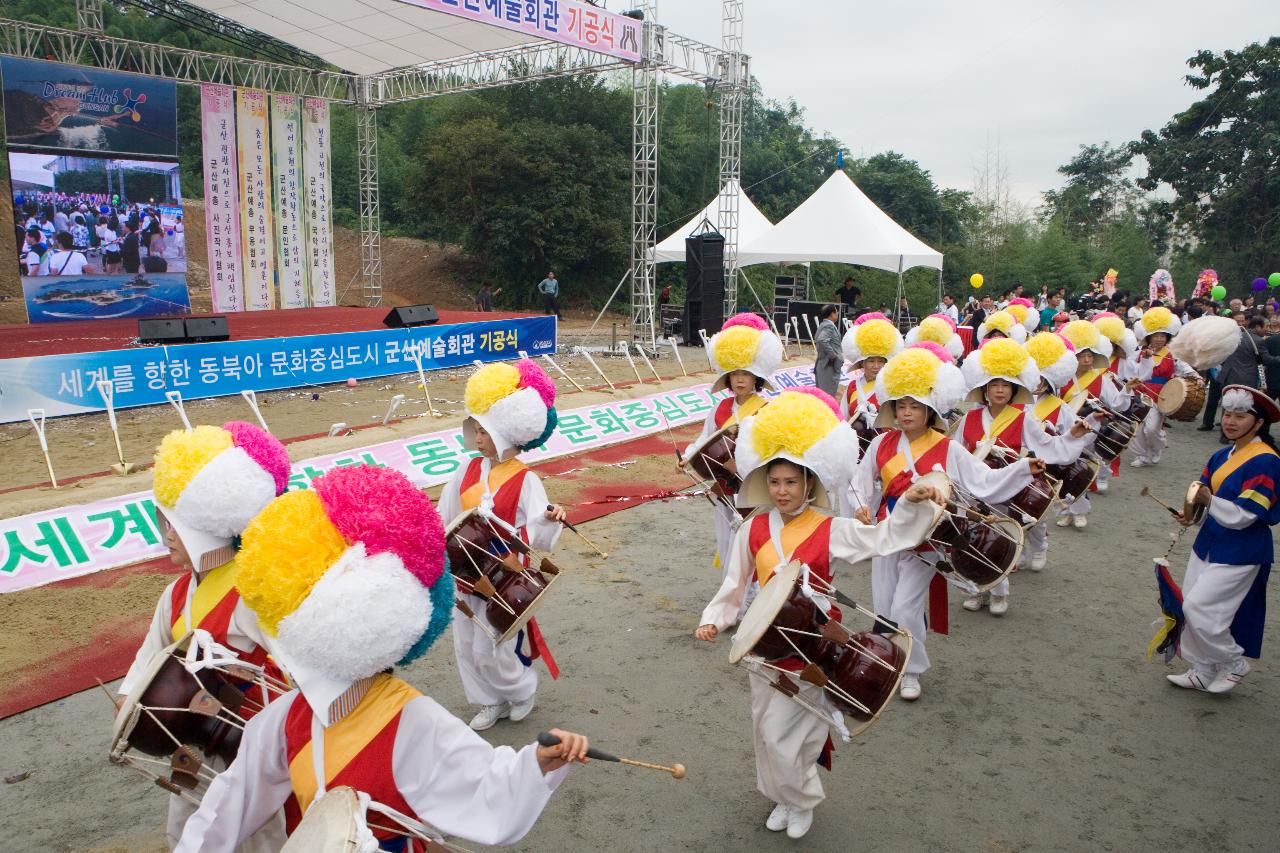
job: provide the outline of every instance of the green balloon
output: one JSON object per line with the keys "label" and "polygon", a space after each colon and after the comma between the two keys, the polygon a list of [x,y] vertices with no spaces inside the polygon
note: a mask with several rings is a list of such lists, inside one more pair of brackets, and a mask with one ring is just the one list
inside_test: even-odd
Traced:
{"label": "green balloon", "polygon": [[1268,278],[1268,283],[1273,287],[1280,287],[1280,272],[1273,272]]}
{"label": "green balloon", "polygon": [[1226,315],[1231,315],[1232,313],[1232,309],[1228,308],[1223,308],[1220,313],[1225,316]]}
{"label": "green balloon", "polygon": [[1211,298],[1215,301],[1220,301],[1226,297],[1226,290],[1224,286],[1220,285],[1215,285],[1211,290]]}

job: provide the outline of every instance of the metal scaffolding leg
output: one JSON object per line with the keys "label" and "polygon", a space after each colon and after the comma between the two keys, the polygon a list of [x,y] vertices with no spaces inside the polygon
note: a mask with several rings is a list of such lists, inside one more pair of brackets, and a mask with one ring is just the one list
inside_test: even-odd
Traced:
{"label": "metal scaffolding leg", "polygon": [[741,175],[741,146],[743,95],[747,80],[744,67],[746,59],[742,52],[743,0],[723,0],[722,47],[724,52],[722,81],[719,87],[719,228],[725,239],[724,250],[725,281],[723,310],[726,318],[737,312],[738,286],[739,183]]}
{"label": "metal scaffolding leg", "polygon": [[82,32],[102,34],[103,30],[102,0],[76,0],[76,25],[78,30]]}
{"label": "metal scaffolding leg", "polygon": [[655,265],[651,254],[656,242],[658,171],[658,78],[655,57],[662,57],[663,30],[653,22],[656,15],[656,0],[647,0],[639,5],[644,13],[644,60],[633,67],[633,173],[632,196],[631,283],[631,339],[655,347],[660,320],[655,315]]}
{"label": "metal scaffolding leg", "polygon": [[380,224],[379,175],[378,171],[376,107],[360,105],[357,109],[357,123],[359,202],[363,290],[366,305],[374,307],[383,305]]}

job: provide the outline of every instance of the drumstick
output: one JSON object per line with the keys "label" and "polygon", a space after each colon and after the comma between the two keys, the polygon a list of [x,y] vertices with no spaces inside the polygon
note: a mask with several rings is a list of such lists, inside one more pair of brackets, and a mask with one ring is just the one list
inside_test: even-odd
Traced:
{"label": "drumstick", "polygon": [[[566,519],[562,519],[560,523],[574,533],[579,537],[602,558],[607,558],[608,554],[603,551],[573,524]],[[554,510],[556,505],[548,504],[547,510]]]}
{"label": "drumstick", "polygon": [[1144,486],[1140,491],[1141,495],[1149,498],[1167,510],[1172,514],[1176,516],[1181,515],[1180,511],[1169,505],[1151,493],[1148,487]]}
{"label": "drumstick", "polygon": [[[671,766],[664,766],[611,755],[594,748],[588,748],[587,757],[598,760],[625,764],[669,773],[677,780],[685,778],[686,772],[684,765],[677,763]],[[537,737],[537,741],[541,746],[551,747],[561,743],[560,739],[548,732],[541,732]]]}

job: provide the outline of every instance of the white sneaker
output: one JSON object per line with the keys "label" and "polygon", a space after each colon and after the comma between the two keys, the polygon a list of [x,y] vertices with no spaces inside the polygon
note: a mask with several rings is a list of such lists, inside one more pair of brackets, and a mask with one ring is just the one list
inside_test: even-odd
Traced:
{"label": "white sneaker", "polygon": [[1072,523],[1075,529],[1082,530],[1086,528],[1088,524],[1088,515],[1077,515],[1072,517]]}
{"label": "white sneaker", "polygon": [[505,702],[497,705],[484,705],[469,723],[471,729],[478,732],[492,728],[500,719],[510,716],[511,708],[510,704]]}
{"label": "white sneaker", "polygon": [[913,674],[904,674],[901,681],[900,688],[900,696],[903,700],[910,701],[914,701],[920,698],[922,692],[918,676]]}
{"label": "white sneaker", "polygon": [[809,830],[812,824],[813,816],[813,809],[802,810],[793,808],[789,813],[786,829],[788,837],[792,839],[802,838]]}
{"label": "white sneaker", "polygon": [[983,593],[967,597],[962,604],[963,609],[973,612],[979,611],[982,607],[988,603],[989,597],[987,594]]}
{"label": "white sneaker", "polygon": [[1134,468],[1139,468],[1147,466],[1150,463],[1140,458],[1135,458],[1131,461],[1130,466]]}
{"label": "white sneaker", "polygon": [[789,823],[790,807],[784,804],[778,803],[767,818],[765,826],[768,830],[776,832],[781,831],[787,828]]}
{"label": "white sneaker", "polygon": [[535,706],[536,698],[536,693],[525,700],[510,703],[509,719],[513,722],[518,722],[524,719],[531,713]]}
{"label": "white sneaker", "polygon": [[1009,610],[1008,595],[1002,596],[993,594],[990,598],[990,604],[989,611],[992,616],[1001,617]]}
{"label": "white sneaker", "polygon": [[1040,572],[1045,568],[1047,561],[1047,551],[1042,551],[1031,556],[1029,567],[1032,572]]}
{"label": "white sneaker", "polygon": [[1058,517],[1055,524],[1058,527],[1066,528],[1071,526],[1073,516],[1064,514]]}
{"label": "white sneaker", "polygon": [[1104,494],[1108,492],[1109,486],[1109,481],[1095,480],[1096,492],[1099,494]]}
{"label": "white sneaker", "polygon": [[1181,674],[1170,674],[1166,676],[1169,682],[1181,688],[1194,689],[1208,692],[1213,676],[1199,672],[1194,667]]}
{"label": "white sneaker", "polygon": [[1239,657],[1227,667],[1220,670],[1217,676],[1208,687],[1208,691],[1212,693],[1226,693],[1233,689],[1251,670],[1251,666],[1244,657]]}

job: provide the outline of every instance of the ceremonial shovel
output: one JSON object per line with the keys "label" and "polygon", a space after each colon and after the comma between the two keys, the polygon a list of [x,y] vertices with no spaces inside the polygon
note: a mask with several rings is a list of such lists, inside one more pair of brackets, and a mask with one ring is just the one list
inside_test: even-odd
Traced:
{"label": "ceremonial shovel", "polygon": [[113,402],[114,396],[114,388],[112,382],[105,380],[100,380],[95,384],[104,401],[118,456],[118,463],[111,466],[112,470],[121,475],[127,475],[138,470],[139,466],[125,460],[122,448],[122,444]]}

